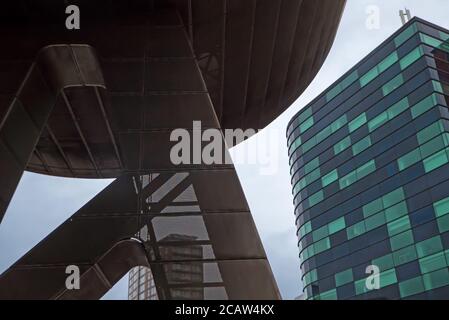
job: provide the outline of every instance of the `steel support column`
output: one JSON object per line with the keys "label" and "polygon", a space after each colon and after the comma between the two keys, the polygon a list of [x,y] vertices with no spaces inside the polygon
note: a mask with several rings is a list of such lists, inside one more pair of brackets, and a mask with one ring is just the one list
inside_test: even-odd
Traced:
{"label": "steel support column", "polygon": [[[150,27],[150,45],[145,49],[142,91],[134,93],[105,92],[105,109],[110,119],[111,132],[115,132],[124,173],[0,276],[0,299],[72,299],[76,298],[93,299],[100,298],[132,267],[138,265],[151,266],[160,299],[186,298],[215,299],[279,299],[280,295],[260,239],[233,165],[228,163],[205,164],[201,162],[195,163],[174,164],[170,156],[172,147],[179,142],[169,139],[173,130],[184,128],[193,140],[196,135],[201,136],[206,129],[215,129],[219,134],[219,143],[224,141],[220,126],[192,49],[188,34],[177,15],[173,19],[160,19],[173,23]],[[66,268],[70,265],[78,266],[81,274],[80,290],[66,289]],[[131,63],[129,59],[113,62],[124,70]],[[224,142],[221,149],[221,160],[229,159]],[[193,121],[201,121],[201,129],[193,129]],[[207,145],[208,141],[200,141],[201,148]]]}

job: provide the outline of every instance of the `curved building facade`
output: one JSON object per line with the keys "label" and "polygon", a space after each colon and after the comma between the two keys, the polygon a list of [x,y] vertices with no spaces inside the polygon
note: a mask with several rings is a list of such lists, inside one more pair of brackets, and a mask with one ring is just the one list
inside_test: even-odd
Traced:
{"label": "curved building facade", "polygon": [[[418,18],[414,18],[406,24],[296,115],[290,122],[287,131],[297,230],[304,289],[307,299],[447,299],[449,295],[449,166],[449,31]],[[379,285],[373,285],[373,276],[378,275]]]}

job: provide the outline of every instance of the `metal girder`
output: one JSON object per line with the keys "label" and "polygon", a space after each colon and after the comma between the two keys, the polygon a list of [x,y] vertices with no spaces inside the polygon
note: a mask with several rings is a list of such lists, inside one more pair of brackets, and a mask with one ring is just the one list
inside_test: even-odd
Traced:
{"label": "metal girder", "polygon": [[[171,132],[178,127],[190,128],[194,120],[202,121],[205,129],[214,128],[220,132],[220,126],[192,50],[185,51],[184,41],[173,45],[162,60],[159,53],[150,53],[146,60],[148,70],[162,67],[172,70],[168,80],[156,73],[145,79],[144,86],[147,96],[141,100],[135,116],[146,115],[133,130],[119,131],[118,142],[125,172],[0,276],[0,299],[100,299],[131,267],[144,266],[151,268],[159,298],[168,299],[176,297],[214,299],[279,299],[280,295],[233,165],[228,163],[209,165],[203,163],[176,165],[169,160],[170,148],[176,143],[169,139]],[[93,164],[94,158],[68,97],[62,90],[62,97]],[[80,272],[80,290],[69,290],[66,286],[66,266],[77,266]],[[96,90],[96,100],[100,101],[103,119],[107,124],[111,118],[109,133],[122,125],[113,110],[105,117],[107,107]],[[173,31],[171,26],[157,30],[170,36]],[[223,142],[223,161],[230,158]],[[189,33],[182,32],[187,42]],[[129,104],[114,107],[129,108]]]}

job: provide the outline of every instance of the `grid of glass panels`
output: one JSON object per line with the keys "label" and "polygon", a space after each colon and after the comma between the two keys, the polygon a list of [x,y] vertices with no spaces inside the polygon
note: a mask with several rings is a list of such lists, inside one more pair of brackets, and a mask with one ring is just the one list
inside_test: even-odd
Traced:
{"label": "grid of glass panels", "polygon": [[[449,79],[441,64],[449,65],[449,32],[434,28],[419,19],[414,19],[378,48],[339,81],[307,107],[307,116],[302,116],[303,122],[312,117],[313,124],[300,127],[299,116],[294,117],[287,130],[295,209],[297,220],[301,266],[306,297],[310,299],[347,299],[356,297],[377,298],[406,298],[436,296],[449,293],[449,173],[445,174],[449,160],[449,123],[448,103],[445,79]],[[370,264],[378,265],[381,269],[379,290],[367,290],[365,267]],[[428,206],[417,209],[417,203]],[[429,181],[431,175],[438,178]]]}
{"label": "grid of glass panels", "polygon": [[[376,116],[370,121],[368,123],[369,130],[373,131],[380,127],[400,114],[404,111],[409,108],[408,98],[406,97],[394,104],[385,111]],[[326,138],[339,129],[346,127],[347,119],[345,114],[317,134],[317,137],[320,137],[320,133],[328,131],[324,138],[318,140],[321,142]],[[430,104],[425,100],[412,107],[412,113],[413,117],[416,117],[423,113],[432,107],[437,106],[434,104]],[[350,137],[346,137],[334,145],[334,154],[337,154],[346,149],[350,145],[351,141]],[[306,177],[296,183],[294,187],[294,194],[296,195],[298,191],[302,190],[307,184],[315,180],[320,176],[317,176],[314,180],[307,182],[303,180],[311,180]],[[308,152],[309,150],[308,143],[311,142],[315,145],[315,139],[311,138],[305,145]],[[362,117],[366,121],[366,117],[365,113],[363,113],[354,119],[358,121]],[[435,90],[437,90],[437,86],[442,86],[438,83],[432,81]],[[355,153],[357,153],[358,144],[355,149]],[[332,130],[327,131],[330,128],[335,128]],[[434,94],[432,98],[436,98]]]}

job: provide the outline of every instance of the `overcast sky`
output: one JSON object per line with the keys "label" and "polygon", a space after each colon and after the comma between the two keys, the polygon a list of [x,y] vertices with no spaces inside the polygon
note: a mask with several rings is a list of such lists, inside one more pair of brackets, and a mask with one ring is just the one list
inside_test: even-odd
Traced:
{"label": "overcast sky", "polygon": [[[449,0],[348,0],[338,33],[329,55],[318,75],[298,100],[275,121],[253,138],[235,148],[236,155],[246,152],[245,146],[267,142],[269,149],[269,163],[276,165],[275,174],[263,175],[265,164],[236,164],[239,176],[281,292],[285,299],[292,299],[301,293],[298,251],[296,240],[289,170],[285,137],[286,126],[291,117],[324,90],[402,25],[397,12],[405,7],[409,8],[412,14],[449,29]],[[25,173],[21,181],[0,228],[0,274],[108,184],[111,180],[96,180],[68,179]],[[372,4],[380,9],[380,29],[370,29],[366,27],[367,9]],[[110,299],[127,299],[127,280],[125,276],[104,298]]]}

